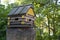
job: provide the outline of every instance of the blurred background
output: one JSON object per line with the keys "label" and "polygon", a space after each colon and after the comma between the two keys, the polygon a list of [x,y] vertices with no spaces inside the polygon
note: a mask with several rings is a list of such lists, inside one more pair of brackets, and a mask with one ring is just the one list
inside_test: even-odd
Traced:
{"label": "blurred background", "polygon": [[12,9],[15,7],[22,5],[31,4],[33,4],[35,13],[36,15],[36,19],[34,23],[35,23],[35,27],[34,28],[36,31],[36,40],[60,40],[60,0],[0,0],[0,40],[6,40],[6,31],[7,23],[8,19],[7,21],[7,15],[11,10]]}

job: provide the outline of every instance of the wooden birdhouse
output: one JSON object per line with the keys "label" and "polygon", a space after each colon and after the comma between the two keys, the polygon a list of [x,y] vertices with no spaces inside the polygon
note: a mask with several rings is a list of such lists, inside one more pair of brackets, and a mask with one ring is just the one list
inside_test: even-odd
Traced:
{"label": "wooden birdhouse", "polygon": [[9,14],[8,15],[8,27],[33,27],[34,25],[35,16],[34,9],[32,4],[28,4],[30,5],[26,5],[13,8]]}

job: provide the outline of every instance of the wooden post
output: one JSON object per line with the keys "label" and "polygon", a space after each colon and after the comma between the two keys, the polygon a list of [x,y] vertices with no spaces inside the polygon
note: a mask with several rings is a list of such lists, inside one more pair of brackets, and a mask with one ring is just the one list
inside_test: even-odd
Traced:
{"label": "wooden post", "polygon": [[22,28],[8,28],[6,32],[7,32],[6,36],[7,34],[7,40],[35,40],[35,32],[33,28],[26,28],[28,29]]}

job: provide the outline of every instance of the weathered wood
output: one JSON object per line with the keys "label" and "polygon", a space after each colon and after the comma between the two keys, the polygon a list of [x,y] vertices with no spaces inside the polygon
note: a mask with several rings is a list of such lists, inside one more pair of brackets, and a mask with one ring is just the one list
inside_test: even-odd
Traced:
{"label": "weathered wood", "polygon": [[10,25],[7,27],[34,27],[31,25]]}
{"label": "weathered wood", "polygon": [[25,6],[20,6],[13,9],[8,15],[8,21],[9,19],[8,24],[7,31],[6,32],[7,40],[35,40],[35,32],[33,28],[34,26],[35,14],[33,9],[33,5],[27,5]]}
{"label": "weathered wood", "polygon": [[27,22],[26,24],[26,22],[23,24],[20,23],[22,22],[18,23],[20,22],[13,22],[15,23],[10,23],[10,25],[28,25],[32,23]]}
{"label": "weathered wood", "polygon": [[9,28],[11,29],[7,29],[6,34],[7,32],[6,37],[7,35],[7,40],[35,40],[35,32],[33,28],[24,29],[22,28],[23,29],[19,28]]}
{"label": "weathered wood", "polygon": [[[10,21],[10,25],[7,26],[9,27],[33,27],[34,23],[34,21],[29,21],[31,20],[27,21]],[[21,23],[24,22],[24,24]]]}

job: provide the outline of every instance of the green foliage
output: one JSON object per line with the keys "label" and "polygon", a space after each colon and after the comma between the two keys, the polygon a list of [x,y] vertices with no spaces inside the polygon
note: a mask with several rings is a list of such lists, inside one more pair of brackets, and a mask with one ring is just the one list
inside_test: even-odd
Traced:
{"label": "green foliage", "polygon": [[[0,5],[0,40],[5,40],[6,38],[6,34],[7,20],[7,15],[13,7],[19,6],[19,5],[32,4],[34,5],[34,9],[35,13],[37,16],[36,15],[35,25],[37,26],[36,31],[36,40],[57,40],[60,34],[60,6],[57,6],[56,3],[50,3],[54,1],[50,0],[52,1],[48,0],[24,0],[21,2],[22,3],[18,5],[18,3],[10,4],[9,4],[6,9],[4,5]],[[51,34],[50,36],[51,32],[53,32],[52,36]],[[46,29],[45,33],[44,30],[44,29]],[[20,1],[22,0],[17,0]],[[47,33],[47,31],[48,31],[48,32]]]}
{"label": "green foliage", "polygon": [[9,13],[13,6],[11,5],[13,4],[9,5],[8,6],[6,9],[4,5],[0,4],[0,40],[6,40],[6,34],[7,22],[7,14]]}
{"label": "green foliage", "polygon": [[6,25],[7,22],[5,18],[5,13],[4,15],[5,10],[5,6],[4,5],[0,5],[0,40],[5,40],[6,34],[6,27],[7,23]]}

